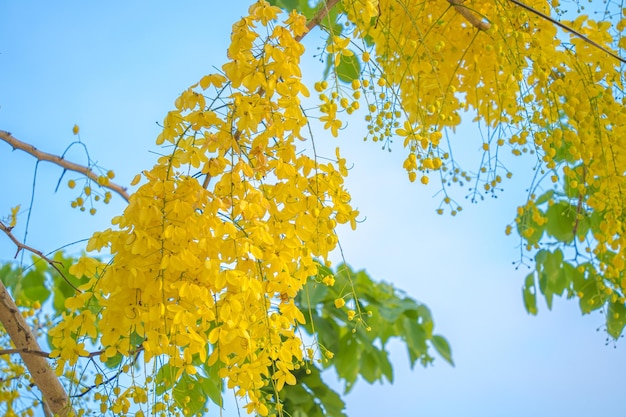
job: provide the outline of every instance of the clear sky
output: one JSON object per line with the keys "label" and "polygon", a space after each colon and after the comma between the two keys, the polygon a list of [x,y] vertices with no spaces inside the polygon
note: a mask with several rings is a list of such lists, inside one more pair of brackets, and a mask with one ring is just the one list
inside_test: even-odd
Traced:
{"label": "clear sky", "polygon": [[[455,218],[435,214],[439,201],[436,186],[410,185],[402,168],[402,151],[397,143],[392,153],[381,151],[379,146],[363,142],[360,122],[353,119],[337,140],[322,132],[316,141],[329,156],[338,144],[352,167],[348,182],[354,201],[364,219],[355,232],[341,229],[341,240],[346,259],[355,269],[365,268],[373,277],[391,282],[432,309],[437,332],[446,336],[452,345],[456,368],[438,359],[433,368],[409,370],[405,352],[398,344],[391,344],[396,379],[394,385],[369,385],[362,381],[346,399],[350,417],[383,415],[440,417],[562,416],[572,417],[620,413],[624,396],[621,378],[626,368],[626,346],[622,343],[605,345],[606,334],[600,328],[605,319],[598,313],[581,318],[576,302],[557,300],[551,313],[542,302],[538,318],[526,315],[520,291],[527,268],[515,269],[513,262],[519,260],[518,240],[504,235],[504,226],[512,220],[517,205],[522,204],[532,171],[517,171],[498,198],[472,205],[459,194],[465,210]],[[1,1],[0,6],[0,128],[45,151],[61,154],[75,138],[70,131],[76,122],[93,160],[117,173],[116,181],[127,185],[136,173],[152,165],[158,126],[180,91],[223,64],[232,22],[246,13],[248,2],[181,1],[91,2],[67,1]],[[123,210],[123,202],[116,197],[94,217],[70,209],[69,202],[77,195],[62,185],[57,193],[53,192],[62,171],[48,164],[39,165],[28,243],[46,252],[88,237],[95,230],[108,227],[110,217]],[[31,198],[35,160],[0,143],[0,216],[7,216],[14,205],[27,207]],[[315,32],[307,37],[308,56],[304,75],[311,84],[322,76],[322,66],[315,56],[322,34]],[[479,157],[479,134],[469,126],[452,139],[458,142],[468,161]],[[12,259],[15,249],[5,237],[0,236],[0,262]],[[66,157],[85,164],[85,155],[75,146]],[[25,216],[15,232],[23,237]],[[230,406],[223,415],[238,416]],[[80,242],[68,250],[80,252]],[[510,164],[524,170],[524,165],[514,161]]]}

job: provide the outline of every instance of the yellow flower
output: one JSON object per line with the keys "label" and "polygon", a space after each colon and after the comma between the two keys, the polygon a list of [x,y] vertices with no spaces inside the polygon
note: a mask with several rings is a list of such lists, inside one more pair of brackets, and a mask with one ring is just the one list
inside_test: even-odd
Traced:
{"label": "yellow flower", "polygon": [[19,212],[21,205],[17,205],[11,209],[11,218],[9,226],[9,228],[12,228],[16,226],[17,220],[17,216]]}

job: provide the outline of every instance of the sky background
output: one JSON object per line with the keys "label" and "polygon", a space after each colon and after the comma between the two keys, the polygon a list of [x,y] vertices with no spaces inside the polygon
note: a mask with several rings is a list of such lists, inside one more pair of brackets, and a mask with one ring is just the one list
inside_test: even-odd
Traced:
{"label": "sky background", "polygon": [[[532,317],[525,312],[520,291],[528,268],[512,265],[520,258],[517,238],[504,236],[504,229],[525,197],[532,172],[519,160],[509,163],[515,175],[498,197],[475,205],[463,200],[464,190],[457,195],[465,210],[457,217],[436,215],[440,199],[434,180],[429,187],[409,183],[402,167],[403,153],[398,143],[390,153],[370,142],[364,143],[362,122],[353,118],[337,140],[326,133],[318,133],[316,144],[331,157],[337,145],[352,167],[347,185],[364,220],[354,232],[342,228],[340,237],[347,262],[357,269],[365,268],[374,278],[389,281],[432,309],[436,332],[444,335],[452,344],[455,368],[438,359],[432,368],[410,370],[405,350],[398,344],[390,344],[396,380],[393,385],[372,385],[362,382],[346,397],[349,417],[384,415],[440,417],[467,416],[582,416],[605,414],[620,415],[624,394],[622,378],[626,369],[625,343],[605,345],[604,319],[599,312],[582,318],[575,301],[557,300],[551,313],[540,300],[540,316]],[[0,128],[45,151],[60,155],[74,140],[71,127],[77,123],[92,159],[117,173],[116,182],[127,185],[136,173],[153,165],[157,127],[181,91],[224,63],[232,23],[245,14],[249,1],[216,2],[207,0],[171,2],[158,1],[112,2],[45,1],[0,2]],[[108,207],[101,205],[95,217],[69,208],[69,202],[78,195],[65,186],[67,175],[57,193],[53,192],[62,171],[51,164],[39,164],[35,186],[35,196],[27,243],[46,252],[89,237],[92,232],[108,227],[110,218],[123,210],[123,201],[116,196]],[[14,205],[29,206],[36,164],[33,158],[0,142],[0,217],[6,217]],[[304,75],[309,85],[321,78],[323,66],[316,55],[323,35],[317,31],[306,37],[307,54]],[[475,129],[468,125],[453,138],[463,152],[461,158],[478,164],[480,139]],[[0,262],[11,260],[16,250],[6,237],[0,236]],[[74,146],[65,157],[86,164],[86,155]],[[15,233],[22,238],[26,216],[22,214]],[[237,411],[230,404],[223,415],[236,417]],[[83,242],[68,247],[70,252],[80,252]]]}

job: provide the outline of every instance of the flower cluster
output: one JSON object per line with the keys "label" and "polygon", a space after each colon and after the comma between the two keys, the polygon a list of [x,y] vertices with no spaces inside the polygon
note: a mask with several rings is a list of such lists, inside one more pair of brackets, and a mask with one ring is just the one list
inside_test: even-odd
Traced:
{"label": "flower cluster", "polygon": [[[278,399],[282,385],[296,383],[292,370],[303,363],[303,345],[295,329],[306,321],[293,299],[337,244],[336,227],[343,222],[354,226],[358,212],[350,206],[350,195],[344,190],[345,162],[337,152],[338,163],[322,162],[300,149],[310,139],[304,134],[307,120],[299,101],[309,94],[300,77],[300,58],[305,48],[295,39],[306,31],[305,18],[294,11],[283,24],[274,24],[281,10],[261,0],[250,7],[250,14],[234,24],[228,54],[230,60],[222,67],[223,73],[207,75],[177,98],[176,107],[164,120],[164,129],[156,141],[170,151],[150,170],[144,171],[124,213],[112,220],[116,228],[97,233],[89,240],[88,251],[110,251],[111,261],[99,264],[87,257],[73,267],[73,274],[93,277],[80,294],[65,304],[72,311],[51,333],[61,367],[82,355],[86,336],[92,337],[101,350],[100,359],[105,363],[120,355],[128,358],[141,353],[145,365],[157,363],[174,370],[174,381],[212,369],[249,402],[247,409],[264,416]],[[130,400],[143,405],[152,397],[136,384],[116,397],[107,397],[103,408],[120,413],[130,412]],[[275,394],[270,401],[260,390],[271,386]],[[151,405],[151,410],[166,410],[162,399]],[[95,325],[101,337],[95,340]]]}
{"label": "flower cluster", "polygon": [[[380,90],[370,91],[370,128],[376,140],[394,133],[402,138],[408,153],[404,165],[412,182],[422,172],[422,183],[428,183],[428,173],[440,171],[444,190],[444,205],[454,204],[447,194],[446,186],[451,183],[473,182],[473,199],[482,192],[493,193],[501,187],[502,178],[511,176],[500,158],[507,146],[514,155],[530,155],[535,158],[537,175],[533,181],[529,201],[521,210],[516,223],[525,247],[535,250],[547,238],[555,238],[565,245],[583,245],[583,250],[573,249],[575,264],[585,264],[585,279],[595,280],[601,292],[608,294],[612,302],[623,305],[626,298],[626,282],[623,271],[626,264],[625,193],[626,151],[624,115],[624,82],[623,59],[612,51],[623,49],[626,44],[624,11],[620,9],[605,14],[606,21],[596,21],[583,14],[571,21],[559,17],[562,31],[547,17],[563,13],[558,1],[536,0],[524,1],[525,8],[511,2],[471,0],[465,2],[389,0],[347,0],[342,3],[352,29],[351,38],[354,45],[360,45],[362,63],[376,62],[366,68]],[[484,154],[479,168],[473,175],[459,168],[452,157],[453,138],[440,143],[441,137],[461,124],[461,114],[470,112],[485,132],[477,146]],[[542,178],[549,178],[550,195],[538,202]],[[451,213],[458,211],[453,205]]]}

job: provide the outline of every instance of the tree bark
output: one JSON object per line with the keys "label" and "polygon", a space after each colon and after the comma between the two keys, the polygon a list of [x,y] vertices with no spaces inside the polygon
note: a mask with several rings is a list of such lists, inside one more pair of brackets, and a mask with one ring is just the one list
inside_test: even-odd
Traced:
{"label": "tree bark", "polygon": [[26,322],[4,284],[0,281],[0,321],[17,349],[20,350],[20,355],[34,382],[41,392],[46,408],[50,410],[53,415],[64,417],[70,415],[69,398],[55,373],[45,358],[40,355],[41,349],[30,327]]}

